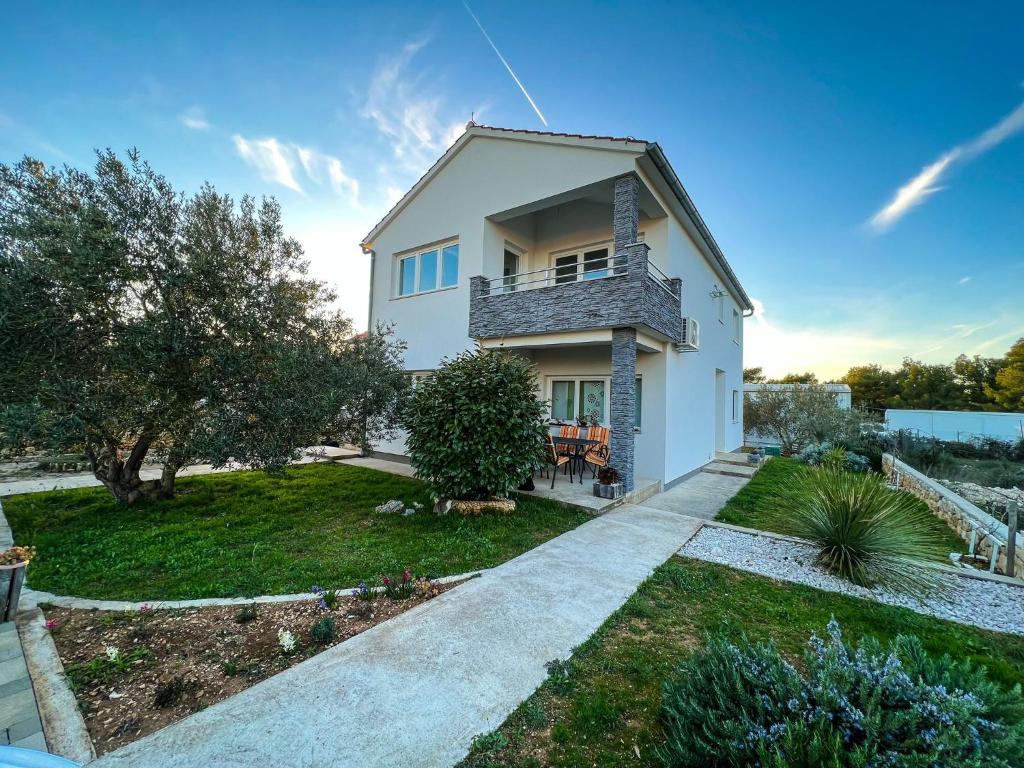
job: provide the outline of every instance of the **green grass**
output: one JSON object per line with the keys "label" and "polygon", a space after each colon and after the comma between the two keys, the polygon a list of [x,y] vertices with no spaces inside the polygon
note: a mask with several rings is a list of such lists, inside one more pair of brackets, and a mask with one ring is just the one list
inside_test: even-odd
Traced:
{"label": "green grass", "polygon": [[[59,594],[111,599],[153,600],[307,592],[313,583],[344,588],[410,567],[417,576],[439,577],[494,566],[590,519],[588,513],[535,497],[521,496],[514,515],[434,516],[426,484],[419,481],[355,466],[314,464],[271,475],[260,472],[238,472],[180,479],[176,498],[126,507],[118,505],[103,487],[14,496],[4,500],[4,509],[18,543],[39,548],[27,574],[30,587]],[[374,506],[394,498],[424,504],[423,512],[407,517],[375,514]]]}
{"label": "green grass", "polygon": [[[782,505],[790,501],[789,496],[802,472],[807,468],[794,459],[786,458],[773,458],[723,508],[715,518],[720,521],[749,528],[777,531],[777,524],[773,524],[773,513]],[[948,552],[966,552],[967,544],[948,526],[943,523],[943,549]],[[925,502],[920,502],[922,508],[926,508]]]}
{"label": "green grass", "polygon": [[554,675],[515,711],[499,729],[504,738],[479,739],[477,751],[464,761],[462,767],[520,766],[609,767],[625,765],[659,765],[652,751],[663,738],[660,722],[661,684],[678,663],[702,643],[706,633],[721,630],[734,639],[744,632],[754,640],[772,639],[788,657],[796,659],[812,631],[822,635],[832,615],[839,621],[848,640],[871,634],[887,640],[898,634],[915,634],[930,653],[967,657],[985,665],[993,678],[1006,686],[1024,682],[1024,638],[989,632],[923,616],[911,611],[772,580],[709,563],[675,557],[659,568],[615,614],[572,656],[569,676]]}

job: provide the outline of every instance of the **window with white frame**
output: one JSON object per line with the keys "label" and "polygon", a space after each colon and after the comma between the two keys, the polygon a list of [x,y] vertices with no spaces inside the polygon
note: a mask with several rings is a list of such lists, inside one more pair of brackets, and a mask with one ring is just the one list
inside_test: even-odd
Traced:
{"label": "window with white frame", "polygon": [[732,392],[732,421],[735,423],[739,421],[740,402],[739,397],[739,391],[735,389]]}
{"label": "window with white frame", "polygon": [[724,325],[725,317],[725,307],[724,292],[716,285],[714,288],[716,298],[717,306],[718,321]]}
{"label": "window with white frame", "polygon": [[[610,381],[609,377],[554,377],[550,379],[548,398],[550,405],[550,418],[555,421],[575,421],[582,418],[604,424],[610,423],[610,405],[609,401]],[[639,375],[636,379],[635,394],[635,428],[639,430],[641,425],[642,395],[642,379]]]}
{"label": "window with white frame", "polygon": [[741,335],[741,317],[739,312],[735,307],[732,311],[733,329],[733,338],[734,342],[739,343]]}
{"label": "window with white frame", "polygon": [[459,246],[456,242],[428,248],[398,258],[398,278],[397,295],[402,297],[456,286],[458,282],[459,260]]}
{"label": "window with white frame", "polygon": [[578,248],[570,251],[558,252],[552,255],[552,266],[554,270],[554,283],[560,284],[605,277],[613,273],[612,254],[612,244],[608,242]]}

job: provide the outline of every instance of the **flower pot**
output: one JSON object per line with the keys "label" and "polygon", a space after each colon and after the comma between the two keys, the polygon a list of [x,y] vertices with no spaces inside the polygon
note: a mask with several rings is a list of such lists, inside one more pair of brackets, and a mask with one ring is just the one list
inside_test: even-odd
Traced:
{"label": "flower pot", "polygon": [[603,484],[599,482],[594,482],[593,487],[595,496],[601,498],[612,500],[621,497],[624,491],[622,483]]}
{"label": "flower pot", "polygon": [[0,565],[0,611],[2,611],[0,622],[6,622],[13,621],[17,612],[21,592],[24,583],[27,563],[22,562],[10,565]]}

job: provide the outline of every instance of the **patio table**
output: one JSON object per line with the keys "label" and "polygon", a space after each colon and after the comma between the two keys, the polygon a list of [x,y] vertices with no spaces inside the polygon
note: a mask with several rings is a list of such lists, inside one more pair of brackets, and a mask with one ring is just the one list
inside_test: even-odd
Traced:
{"label": "patio table", "polygon": [[570,462],[578,468],[578,473],[580,477],[580,484],[583,484],[583,470],[585,467],[585,456],[591,449],[599,445],[600,441],[578,438],[573,438],[557,436],[552,436],[552,441],[556,447],[563,447],[567,449],[567,453],[570,457]]}

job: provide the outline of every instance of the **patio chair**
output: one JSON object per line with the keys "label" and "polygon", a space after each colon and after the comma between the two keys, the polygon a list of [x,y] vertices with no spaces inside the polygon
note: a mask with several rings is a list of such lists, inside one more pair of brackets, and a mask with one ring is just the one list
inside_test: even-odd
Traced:
{"label": "patio chair", "polygon": [[[564,438],[579,439],[580,435],[580,427],[578,426],[563,425],[560,428],[559,436]],[[572,450],[567,446],[559,446],[557,449],[558,453],[562,455],[572,455]]]}
{"label": "patio chair", "polygon": [[546,465],[551,468],[551,487],[553,490],[555,477],[557,473],[557,469],[568,464],[571,471],[571,457],[558,452],[551,436],[549,433],[545,453]]}
{"label": "patio chair", "polygon": [[588,439],[598,441],[600,444],[590,449],[584,456],[584,461],[592,466],[592,475],[596,478],[596,469],[607,466],[609,457],[610,431],[609,427],[593,426],[588,429]]}

